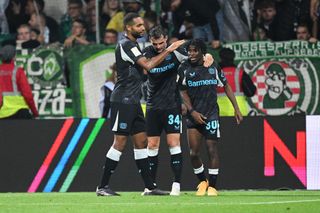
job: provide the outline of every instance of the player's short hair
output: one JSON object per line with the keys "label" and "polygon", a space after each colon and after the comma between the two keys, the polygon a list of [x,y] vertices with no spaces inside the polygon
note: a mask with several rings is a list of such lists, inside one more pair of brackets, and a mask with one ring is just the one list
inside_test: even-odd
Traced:
{"label": "player's short hair", "polygon": [[162,36],[166,37],[167,35],[166,31],[160,26],[156,26],[152,28],[149,32],[149,38],[159,39]]}
{"label": "player's short hair", "polygon": [[199,52],[200,50],[203,55],[207,53],[207,47],[205,43],[202,39],[194,39],[187,45],[187,48],[188,50],[190,46],[194,46]]}
{"label": "player's short hair", "polygon": [[139,14],[131,12],[127,13],[129,14],[126,14],[123,20],[124,28],[126,25],[130,25],[130,26],[134,25],[134,21],[132,21],[136,18],[139,18],[140,16]]}

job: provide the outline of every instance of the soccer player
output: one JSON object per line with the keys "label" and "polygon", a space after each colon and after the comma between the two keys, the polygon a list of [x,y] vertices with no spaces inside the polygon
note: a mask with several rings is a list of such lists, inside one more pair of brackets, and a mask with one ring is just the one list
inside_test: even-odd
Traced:
{"label": "soccer player", "polygon": [[[180,195],[180,184],[182,168],[182,156],[180,144],[181,118],[181,104],[179,91],[176,84],[177,70],[181,62],[187,59],[187,53],[185,49],[182,45],[181,47],[167,56],[165,60],[156,67],[147,72],[148,76],[147,87],[146,118],[148,142],[148,152],[152,177],[154,182],[156,182],[156,175],[158,164],[158,154],[160,143],[160,136],[162,131],[165,131],[171,157],[171,165],[174,175],[174,181],[172,185],[172,189],[170,195]],[[151,58],[160,54],[166,50],[168,37],[164,31],[159,25],[150,30],[149,35],[150,41],[152,45],[147,47],[143,50],[144,54],[147,58]]]}
{"label": "soccer player", "polygon": [[[170,195],[180,195],[180,184],[182,168],[182,156],[180,143],[181,123],[181,103],[179,91],[176,84],[177,72],[179,65],[188,58],[185,43],[185,44],[167,56],[165,60],[156,67],[147,72],[148,76],[147,86],[146,121],[147,125],[148,147],[148,152],[152,177],[155,183],[158,164],[158,154],[160,143],[160,136],[162,131],[165,131],[171,157],[171,167],[174,174],[174,179]],[[159,25],[150,30],[149,35],[150,41],[152,45],[147,47],[143,50],[144,54],[147,58],[152,58],[163,52],[167,46],[167,34]],[[213,61],[212,55],[208,54],[205,58],[206,62],[211,65]]]}
{"label": "soccer player", "polygon": [[[215,188],[217,178],[219,170],[219,161],[217,143],[220,136],[219,119],[219,108],[217,104],[217,97],[216,86],[223,86],[227,95],[233,106],[235,111],[235,117],[238,124],[242,121],[242,116],[232,90],[225,77],[222,70],[213,65],[207,68],[203,66],[203,56],[206,52],[206,44],[201,40],[195,39],[188,46],[188,61],[180,65],[178,72],[178,83],[182,98],[188,110],[187,121],[187,131],[191,162],[195,173],[200,182],[198,186],[197,196],[203,196],[207,193],[210,196],[217,196],[218,194]],[[209,172],[209,183],[204,172],[204,167],[200,155],[201,142],[204,137],[209,157],[208,174]]]}
{"label": "soccer player", "polygon": [[145,122],[140,103],[141,95],[141,87],[143,79],[143,69],[150,70],[159,64],[172,52],[185,42],[183,41],[177,41],[160,54],[155,57],[148,59],[142,55],[138,44],[136,40],[144,35],[145,31],[143,19],[138,14],[132,13],[128,13],[123,20],[126,34],[124,39],[120,41],[116,48],[115,52],[117,71],[117,81],[111,96],[111,126],[114,133],[114,141],[106,156],[106,160],[104,168],[104,172],[100,184],[97,188],[96,193],[99,196],[119,195],[110,188],[108,184],[111,175],[114,171],[120,159],[121,154],[125,147],[129,135],[131,135],[134,147],[134,157],[138,168],[140,172],[145,185],[145,189],[142,195],[163,195],[167,193],[157,189],[152,180],[149,165],[147,149],[147,139],[145,131]]}

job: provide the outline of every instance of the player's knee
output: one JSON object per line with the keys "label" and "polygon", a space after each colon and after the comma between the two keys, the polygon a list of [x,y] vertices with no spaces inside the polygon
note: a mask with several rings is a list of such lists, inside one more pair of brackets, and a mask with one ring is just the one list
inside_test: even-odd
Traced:
{"label": "player's knee", "polygon": [[192,159],[199,158],[200,153],[194,150],[190,150],[190,158]]}
{"label": "player's knee", "polygon": [[175,147],[180,146],[180,140],[177,140],[173,139],[171,140],[167,140],[167,143],[169,147]]}
{"label": "player's knee", "polygon": [[159,149],[159,147],[160,143],[157,141],[152,140],[148,140],[148,149]]}

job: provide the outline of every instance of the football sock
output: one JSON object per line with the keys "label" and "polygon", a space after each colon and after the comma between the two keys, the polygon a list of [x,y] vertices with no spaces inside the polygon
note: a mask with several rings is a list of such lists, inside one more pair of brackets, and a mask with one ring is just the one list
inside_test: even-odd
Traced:
{"label": "football sock", "polygon": [[112,147],[111,147],[108,152],[106,156],[106,160],[105,162],[103,175],[100,183],[99,188],[102,188],[109,184],[109,181],[111,176],[114,172],[120,159],[120,157],[122,153]]}
{"label": "football sock", "polygon": [[175,147],[170,148],[171,160],[171,167],[174,174],[175,178],[174,182],[178,182],[179,184],[181,181],[182,165],[183,157],[182,159],[181,147],[179,146]]}
{"label": "football sock", "polygon": [[158,150],[160,149],[148,149],[148,155],[150,166],[151,174],[154,184],[156,181],[156,176],[158,165]]}
{"label": "football sock", "polygon": [[201,181],[206,181],[206,177],[204,172],[204,168],[202,164],[201,167],[197,168],[194,168],[194,175],[195,173],[201,183]]}
{"label": "football sock", "polygon": [[150,190],[154,189],[156,188],[154,184],[151,176],[149,160],[148,159],[148,154],[147,149],[134,149],[134,156],[139,172],[141,175],[145,185],[145,188],[147,188]]}
{"label": "football sock", "polygon": [[209,177],[209,186],[214,187],[216,186],[217,179],[219,171],[219,169],[208,169]]}

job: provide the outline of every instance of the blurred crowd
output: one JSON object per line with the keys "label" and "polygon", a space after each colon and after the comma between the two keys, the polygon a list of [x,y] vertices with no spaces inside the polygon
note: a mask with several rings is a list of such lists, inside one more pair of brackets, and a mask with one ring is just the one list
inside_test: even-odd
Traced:
{"label": "blurred crowd", "polygon": [[[147,33],[153,26],[160,24],[168,31],[170,42],[179,39],[203,38],[212,48],[219,48],[223,42],[256,41],[280,41],[297,39],[315,42],[319,39],[319,17],[320,13],[319,0],[100,0],[97,6],[95,0],[67,0],[67,7],[66,12],[58,21],[45,13],[46,4],[44,0],[7,0],[7,5],[1,5],[0,16],[1,26],[1,35],[13,35],[2,41],[2,46],[6,44],[20,45],[24,48],[33,48],[43,44],[58,42],[62,43],[66,48],[76,45],[85,45],[93,43],[101,43],[114,46],[123,35],[123,16],[129,12],[135,12],[144,17]],[[138,42],[145,42],[149,40],[147,35]]]}

